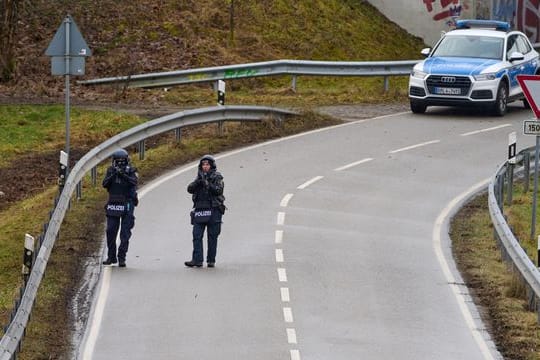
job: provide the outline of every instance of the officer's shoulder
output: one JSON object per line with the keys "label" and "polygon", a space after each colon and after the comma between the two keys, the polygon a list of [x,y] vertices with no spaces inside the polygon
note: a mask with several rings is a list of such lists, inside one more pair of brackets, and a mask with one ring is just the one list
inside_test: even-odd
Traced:
{"label": "officer's shoulder", "polygon": [[223,176],[219,171],[215,171],[214,174],[214,176],[221,178],[223,178]]}

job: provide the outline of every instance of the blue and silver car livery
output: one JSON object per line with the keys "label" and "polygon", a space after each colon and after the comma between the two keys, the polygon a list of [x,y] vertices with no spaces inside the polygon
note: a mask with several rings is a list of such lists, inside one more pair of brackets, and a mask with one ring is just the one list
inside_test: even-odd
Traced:
{"label": "blue and silver car livery", "polygon": [[510,31],[508,23],[497,21],[467,20],[457,20],[456,29],[448,32],[440,39],[433,49],[423,49],[422,54],[428,57],[416,65],[412,70],[409,81],[409,95],[411,110],[415,113],[424,113],[429,105],[453,106],[483,106],[488,108],[496,115],[501,116],[506,113],[508,101],[523,100],[525,105],[528,105],[517,80],[517,75],[531,75],[540,74],[540,64],[539,55],[533,48],[530,42],[522,32]]}

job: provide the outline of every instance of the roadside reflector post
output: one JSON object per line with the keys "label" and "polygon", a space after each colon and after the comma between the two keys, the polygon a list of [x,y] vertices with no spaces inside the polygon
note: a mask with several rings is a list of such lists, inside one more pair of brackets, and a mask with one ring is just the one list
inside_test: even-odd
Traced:
{"label": "roadside reflector post", "polygon": [[221,106],[223,106],[225,103],[225,81],[221,80],[218,80],[218,97],[217,104]]}
{"label": "roadside reflector post", "polygon": [[516,146],[517,140],[516,131],[509,134],[508,158],[507,175],[507,204],[510,205],[512,204],[512,200],[513,176],[514,168],[516,161]]}
{"label": "roadside reflector post", "polygon": [[59,167],[59,171],[58,182],[60,192],[61,192],[65,184],[67,173],[68,159],[68,155],[65,151],[60,151]]}
{"label": "roadside reflector post", "polygon": [[31,271],[33,264],[34,258],[35,238],[28,234],[25,234],[23,260],[22,273],[25,285],[26,284]]}

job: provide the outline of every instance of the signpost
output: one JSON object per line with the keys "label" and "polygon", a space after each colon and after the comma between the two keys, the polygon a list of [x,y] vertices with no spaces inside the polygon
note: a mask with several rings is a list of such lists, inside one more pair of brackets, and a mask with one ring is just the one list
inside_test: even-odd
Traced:
{"label": "signpost", "polygon": [[52,75],[65,75],[65,107],[66,129],[66,136],[65,153],[67,154],[66,177],[69,173],[70,124],[70,75],[84,75],[85,65],[85,57],[91,56],[91,51],[71,16],[67,15],[58,29],[47,49],[45,54],[51,57],[51,71]]}
{"label": "signpost", "polygon": [[531,108],[535,114],[536,120],[524,120],[524,135],[536,135],[535,159],[534,182],[533,200],[532,209],[532,220],[530,238],[532,241],[535,237],[537,199],[538,185],[538,171],[540,152],[540,129],[539,125],[540,113],[540,76],[524,75],[518,75],[517,79]]}

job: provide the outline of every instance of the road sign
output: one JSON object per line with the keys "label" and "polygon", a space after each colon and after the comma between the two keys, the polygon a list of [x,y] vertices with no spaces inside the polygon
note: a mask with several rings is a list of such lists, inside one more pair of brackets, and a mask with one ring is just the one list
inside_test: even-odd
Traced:
{"label": "road sign", "polygon": [[523,129],[525,135],[535,135],[540,136],[540,121],[536,120],[525,120],[523,123],[524,129],[524,131]]}
{"label": "road sign", "polygon": [[517,79],[523,91],[525,96],[533,111],[537,119],[540,119],[540,75],[518,75]]}
{"label": "road sign", "polygon": [[[68,14],[58,29],[47,49],[45,53],[48,56],[54,57],[75,56],[79,56],[84,57],[91,56],[91,51],[83,37],[75,22]],[[69,40],[69,42],[66,41],[66,36]]]}

